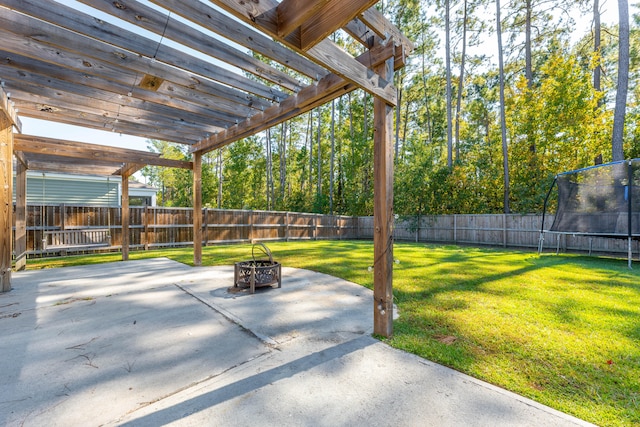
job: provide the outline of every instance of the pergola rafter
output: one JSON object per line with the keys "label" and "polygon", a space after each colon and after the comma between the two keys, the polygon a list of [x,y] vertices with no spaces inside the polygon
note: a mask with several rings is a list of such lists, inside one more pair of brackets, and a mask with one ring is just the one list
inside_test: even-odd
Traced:
{"label": "pergola rafter", "polygon": [[[201,209],[201,161],[205,153],[262,131],[356,89],[363,89],[375,97],[376,205],[386,205],[376,210],[377,224],[375,243],[376,306],[386,307],[376,312],[378,333],[389,334],[391,318],[391,250],[392,174],[390,125],[392,107],[397,101],[392,72],[402,67],[414,45],[375,8],[376,0],[208,0],[0,0],[0,77],[11,97],[1,91],[4,101],[0,106],[0,159],[7,167],[9,185],[0,191],[3,213],[0,217],[2,258],[0,285],[6,292],[10,287],[10,275],[6,274],[6,264],[11,265],[11,158],[13,153],[18,160],[16,188],[23,192],[26,168],[121,175],[123,179],[123,229],[127,222],[126,179],[146,164],[193,169],[195,210]],[[19,125],[15,109],[23,116],[180,143],[188,146],[193,159],[190,163],[164,159],[152,153],[14,134]],[[362,53],[354,58],[329,38],[340,29],[360,44]],[[194,214],[194,263],[201,263],[201,218]],[[16,249],[21,245],[21,222],[16,220]],[[25,200],[22,194],[17,198],[16,212],[21,212]],[[123,260],[127,255],[126,238],[123,242]]]}

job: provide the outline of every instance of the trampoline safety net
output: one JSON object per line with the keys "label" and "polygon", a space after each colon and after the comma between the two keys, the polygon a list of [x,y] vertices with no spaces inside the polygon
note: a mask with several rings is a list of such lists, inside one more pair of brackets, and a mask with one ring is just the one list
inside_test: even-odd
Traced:
{"label": "trampoline safety net", "polygon": [[564,233],[577,233],[598,236],[619,238],[640,237],[640,159],[630,160],[605,164],[559,174],[556,178],[558,193],[557,211],[552,226],[548,231]]}

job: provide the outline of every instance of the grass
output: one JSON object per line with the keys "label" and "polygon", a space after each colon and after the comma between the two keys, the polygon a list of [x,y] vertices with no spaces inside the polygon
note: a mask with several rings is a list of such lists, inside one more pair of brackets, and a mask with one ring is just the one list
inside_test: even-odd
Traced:
{"label": "grass", "polygon": [[[640,425],[640,272],[626,268],[626,261],[567,255],[539,255],[527,252],[400,243],[395,245],[394,297],[401,316],[394,324],[394,336],[386,341],[392,345],[502,387],[593,423],[606,426]],[[339,241],[269,243],[275,258],[285,265],[323,272],[373,288],[373,273],[367,270],[373,259],[373,245],[369,242]],[[204,247],[203,265],[231,264],[250,255],[251,245]],[[119,253],[84,257],[31,260],[29,268],[57,267],[120,260]],[[192,265],[192,250],[187,248],[149,252],[131,252],[130,259],[164,256]]]}

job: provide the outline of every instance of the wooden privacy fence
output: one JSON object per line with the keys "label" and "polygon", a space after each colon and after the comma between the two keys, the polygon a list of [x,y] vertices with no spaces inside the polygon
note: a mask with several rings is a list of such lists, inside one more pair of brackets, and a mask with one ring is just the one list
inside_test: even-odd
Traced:
{"label": "wooden privacy fence", "polygon": [[[434,215],[414,217],[397,217],[393,234],[396,241],[405,241],[497,246],[506,248],[527,249],[538,249],[540,242],[540,234],[542,214],[454,214],[450,215]],[[542,251],[603,253],[610,254],[627,254],[629,242],[625,239],[618,239],[584,236],[569,234],[544,233]],[[359,233],[358,238],[369,239],[373,238],[373,217],[362,217],[358,226]],[[549,228],[554,219],[553,215],[545,215],[545,228]],[[637,239],[634,243],[634,252],[640,252],[640,243]]]}
{"label": "wooden privacy fence", "polygon": [[[374,239],[373,217],[358,217],[304,213],[261,211],[203,209],[203,244],[233,243],[250,242],[256,240]],[[121,249],[121,207],[72,206],[62,205],[27,205],[27,253],[32,256],[82,252],[111,251]],[[398,241],[405,241],[495,246],[509,248],[538,249],[542,215],[497,214],[475,215],[459,214],[396,218],[393,236]],[[193,242],[193,208],[130,207],[130,249],[145,250],[155,248],[190,246]],[[617,254],[627,254],[627,240],[596,238],[566,234],[545,233],[543,249],[547,251],[572,251]],[[634,252],[640,251],[640,242],[634,241]],[[550,225],[553,220],[553,215],[547,215],[545,221]]]}
{"label": "wooden privacy fence", "polygon": [[[47,255],[118,250],[122,247],[121,207],[74,206],[62,204],[58,205],[27,205],[27,255]],[[203,209],[203,244],[250,242],[256,240],[357,239],[357,217],[303,213],[236,210]],[[138,207],[130,207],[130,249],[143,249],[188,246],[193,245],[193,208]]]}

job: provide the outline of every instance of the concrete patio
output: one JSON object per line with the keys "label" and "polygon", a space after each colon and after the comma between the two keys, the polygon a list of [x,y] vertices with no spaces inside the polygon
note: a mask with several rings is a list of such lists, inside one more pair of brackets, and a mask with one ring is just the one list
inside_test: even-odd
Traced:
{"label": "concrete patio", "polygon": [[365,425],[370,426],[574,426],[586,423],[512,393],[412,355],[394,349],[372,338],[372,292],[358,285],[312,271],[284,268],[282,288],[261,288],[255,293],[228,291],[233,283],[233,267],[191,267],[163,258],[158,259],[14,273],[12,292],[0,295],[1,360],[0,386],[0,426],[92,426],[113,425],[136,426],[242,426],[246,425],[313,426]]}

